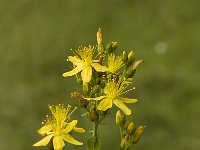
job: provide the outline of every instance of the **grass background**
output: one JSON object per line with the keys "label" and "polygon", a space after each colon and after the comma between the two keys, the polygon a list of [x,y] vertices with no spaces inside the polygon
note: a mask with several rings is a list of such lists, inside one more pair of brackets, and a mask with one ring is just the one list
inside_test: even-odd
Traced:
{"label": "grass background", "polygon": [[[0,96],[0,150],[14,149],[16,150],[39,149],[47,149],[45,148],[33,148],[32,144],[39,140],[40,136],[35,131],[41,127],[41,123],[48,111],[47,104],[68,103],[75,106],[74,101],[70,99],[70,92],[80,89],[73,80],[75,78],[62,78],[62,73],[69,69],[69,64],[66,63],[66,58],[70,53],[71,48],[75,49],[80,45],[96,44],[96,31],[100,26],[103,31],[104,43],[115,41],[119,41],[119,50],[130,50],[134,49],[137,58],[146,60],[142,67],[137,71],[135,83],[136,89],[134,92],[130,92],[128,96],[138,98],[139,102],[133,106],[134,112],[133,114],[138,124],[145,124],[147,127],[141,141],[131,149],[150,150],[155,150],[159,149],[166,150],[200,150],[200,121],[199,117],[200,113],[200,77],[199,59],[200,53],[200,1],[196,0],[170,0],[166,1],[154,0],[84,0],[18,0],[14,1],[10,0],[0,0]],[[103,150],[114,149],[118,149],[119,139],[119,133],[114,121],[115,114],[116,110],[112,110],[108,118],[104,121],[105,125],[100,127]],[[87,129],[88,131],[92,129],[92,125],[87,123],[88,117],[80,117],[79,125]],[[82,136],[76,135],[74,136],[85,142],[90,133],[87,133]],[[84,147],[79,147],[67,144],[65,149],[87,149]],[[84,111],[78,109],[74,118],[78,118]]]}

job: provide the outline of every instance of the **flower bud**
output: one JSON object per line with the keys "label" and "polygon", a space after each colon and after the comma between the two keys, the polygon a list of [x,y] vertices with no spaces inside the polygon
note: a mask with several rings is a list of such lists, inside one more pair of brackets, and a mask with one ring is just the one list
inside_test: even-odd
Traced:
{"label": "flower bud", "polygon": [[122,140],[120,145],[120,149],[128,149],[130,147],[129,140],[129,136],[127,134]]}
{"label": "flower bud", "polygon": [[132,64],[131,63],[135,60],[134,52],[132,50],[128,55],[128,63]]}
{"label": "flower bud", "polygon": [[119,109],[116,114],[116,123],[119,127],[120,126],[124,125],[125,121],[125,118],[121,113]]}
{"label": "flower bud", "polygon": [[132,78],[136,70],[130,69],[130,70],[126,72],[125,77],[126,79],[131,78]]}
{"label": "flower bud", "polygon": [[143,60],[138,60],[140,61],[136,61],[133,66],[133,68],[135,71],[137,67],[143,62],[145,61]]}
{"label": "flower bud", "polygon": [[133,59],[134,57],[134,52],[132,50],[128,55],[128,59]]}
{"label": "flower bud", "polygon": [[112,47],[113,51],[118,47],[118,43],[116,42],[112,42]]}
{"label": "flower bud", "polygon": [[132,122],[128,125],[128,129],[127,127],[129,133],[131,134],[135,127],[135,126],[134,122]]}
{"label": "flower bud", "polygon": [[138,141],[142,134],[144,130],[145,126],[140,126],[140,127],[136,129],[135,134],[133,141],[133,143],[136,143]]}
{"label": "flower bud", "polygon": [[99,28],[97,34],[97,41],[98,45],[101,45],[102,43],[102,37],[101,28]]}
{"label": "flower bud", "polygon": [[118,46],[117,42],[111,42],[107,44],[106,47],[106,53],[109,54],[114,52]]}
{"label": "flower bud", "polygon": [[124,63],[125,62],[126,63],[128,59],[128,55],[126,51],[123,51],[122,59]]}
{"label": "flower bud", "polygon": [[121,112],[118,110],[116,114],[116,124],[119,125],[120,124],[121,116]]}
{"label": "flower bud", "polygon": [[135,59],[134,52],[132,50],[128,55],[128,62],[127,60],[126,66],[127,68],[131,66]]}

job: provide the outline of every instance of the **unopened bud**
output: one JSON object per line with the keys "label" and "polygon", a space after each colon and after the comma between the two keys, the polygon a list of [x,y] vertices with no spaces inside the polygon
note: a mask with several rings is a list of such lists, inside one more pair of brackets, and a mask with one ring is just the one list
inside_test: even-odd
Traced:
{"label": "unopened bud", "polygon": [[120,146],[121,149],[126,149],[131,146],[128,145],[130,145],[129,142],[129,136],[127,134],[122,140]]}
{"label": "unopened bud", "polygon": [[128,55],[128,59],[129,63],[132,63],[133,62],[135,58],[134,53],[132,50]]}
{"label": "unopened bud", "polygon": [[127,127],[129,133],[130,133],[134,130],[135,126],[134,122],[132,122],[128,125],[128,129]]}
{"label": "unopened bud", "polygon": [[127,60],[126,66],[127,68],[131,66],[135,59],[134,52],[132,50],[128,55],[128,62]]}
{"label": "unopened bud", "polygon": [[135,72],[135,70],[131,69],[128,71],[127,71],[125,75],[126,79],[131,78],[132,78]]}
{"label": "unopened bud", "polygon": [[118,110],[116,114],[116,124],[119,125],[120,124],[121,116],[121,112]]}
{"label": "unopened bud", "polygon": [[123,62],[125,62],[126,63],[128,59],[128,55],[126,51],[123,51],[123,55],[122,58]]}
{"label": "unopened bud", "polygon": [[118,110],[116,114],[116,123],[119,127],[120,126],[124,125],[125,121],[125,119],[124,115],[121,114],[120,110]]}
{"label": "unopened bud", "polygon": [[130,59],[134,58],[134,52],[132,50],[128,55],[128,59]]}
{"label": "unopened bud", "polygon": [[112,42],[112,47],[113,51],[118,47],[118,43],[116,42]]}
{"label": "unopened bud", "polygon": [[110,43],[106,45],[106,53],[109,54],[114,52],[118,46],[117,42],[110,42]]}
{"label": "unopened bud", "polygon": [[97,41],[98,45],[101,45],[102,43],[102,37],[101,28],[99,28],[97,34]]}
{"label": "unopened bud", "polygon": [[144,130],[145,126],[140,126],[140,127],[136,129],[134,138],[133,143],[136,143],[138,141],[142,134]]}
{"label": "unopened bud", "polygon": [[134,63],[133,67],[134,71],[143,61],[144,63],[144,60],[141,60],[137,61]]}

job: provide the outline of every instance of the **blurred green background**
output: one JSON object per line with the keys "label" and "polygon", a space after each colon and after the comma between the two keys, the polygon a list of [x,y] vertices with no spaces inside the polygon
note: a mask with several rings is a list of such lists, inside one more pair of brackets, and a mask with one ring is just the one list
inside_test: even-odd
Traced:
{"label": "blurred green background", "polygon": [[[139,102],[132,107],[134,111],[133,115],[138,125],[143,124],[147,126],[141,141],[131,149],[140,150],[171,150],[200,150],[200,87],[200,64],[199,60],[200,54],[200,0],[169,0],[165,1],[155,0],[73,0],[15,0],[0,0],[0,103],[0,150],[12,149],[17,150],[41,149],[42,150],[47,148],[35,148],[31,145],[39,140],[40,136],[35,131],[41,127],[41,122],[49,112],[47,104],[68,103],[74,106],[76,105],[75,101],[70,98],[70,93],[81,88],[75,84],[74,78],[63,78],[62,73],[70,69],[69,65],[66,61],[66,57],[71,53],[70,48],[76,49],[80,45],[96,44],[96,31],[100,26],[103,31],[104,44],[113,41],[119,41],[119,50],[130,50],[134,49],[137,58],[146,60],[142,67],[137,71],[135,83],[136,89],[134,92],[130,92],[128,96],[138,98]],[[102,143],[102,150],[114,149],[118,149],[119,139],[119,133],[118,129],[115,125],[115,108],[100,128]],[[78,117],[85,112],[78,109],[74,118],[80,118],[79,125],[87,129],[88,131],[92,129],[92,124],[88,122],[88,117]],[[76,138],[85,142],[89,134],[88,132],[82,136],[74,135]],[[67,144],[67,149],[78,149],[82,150],[87,149],[83,146],[79,147]]]}

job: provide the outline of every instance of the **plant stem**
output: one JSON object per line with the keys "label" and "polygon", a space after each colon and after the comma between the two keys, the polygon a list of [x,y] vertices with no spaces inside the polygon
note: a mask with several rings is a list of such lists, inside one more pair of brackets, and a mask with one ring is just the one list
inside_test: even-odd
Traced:
{"label": "plant stem", "polygon": [[98,137],[98,123],[96,122],[94,122],[94,136],[97,137]]}
{"label": "plant stem", "polygon": [[94,122],[94,144],[93,142],[94,146],[94,150],[100,150],[100,144],[101,146],[100,142],[98,129],[99,125],[99,123],[98,122]]}

